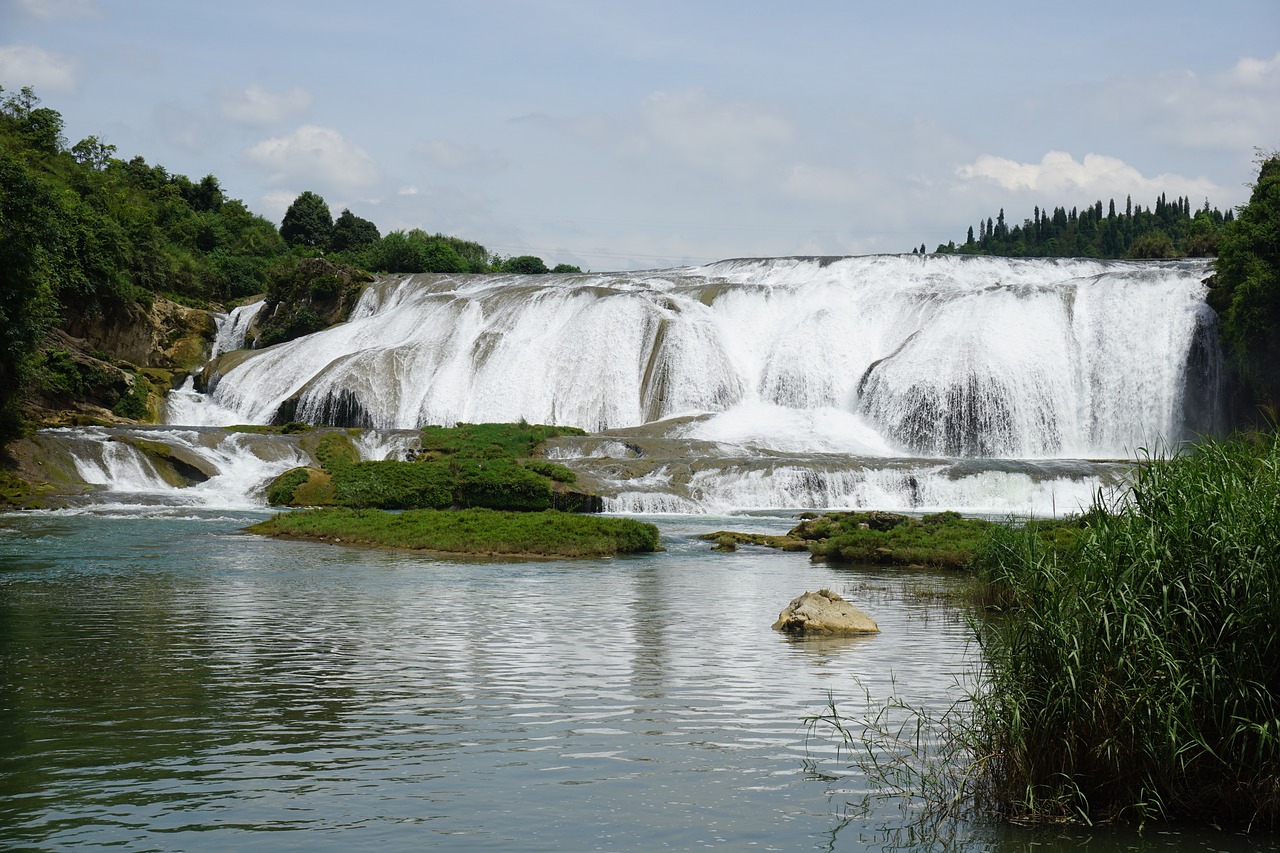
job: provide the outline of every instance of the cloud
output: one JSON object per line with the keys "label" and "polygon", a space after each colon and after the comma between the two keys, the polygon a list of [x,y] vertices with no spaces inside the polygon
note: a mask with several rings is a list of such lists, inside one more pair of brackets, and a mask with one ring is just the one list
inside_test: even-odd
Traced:
{"label": "cloud", "polygon": [[1135,168],[1116,158],[1090,153],[1078,163],[1068,152],[1050,151],[1037,163],[1021,163],[1005,158],[988,155],[981,156],[974,162],[959,168],[956,173],[963,181],[990,181],[1007,190],[1016,191],[1022,190],[1056,198],[1082,194],[1088,197],[1102,198],[1110,196],[1137,195],[1146,198],[1162,193],[1193,198],[1207,197],[1218,192],[1219,188],[1206,178],[1190,178],[1168,173],[1149,178],[1144,176]]}
{"label": "cloud", "polygon": [[701,90],[688,90],[673,93],[656,92],[645,98],[640,107],[636,133],[627,146],[638,155],[654,150],[696,168],[719,173],[736,180],[758,179],[765,172],[777,173],[783,154],[795,141],[797,134],[790,121],[765,108],[747,103],[717,103]]}
{"label": "cloud", "polygon": [[460,144],[441,139],[426,139],[415,142],[411,149],[412,153],[425,159],[434,166],[453,172],[460,172],[478,175],[488,175],[503,171],[507,166],[507,162],[498,151],[476,145]]}
{"label": "cloud", "polygon": [[242,90],[224,87],[217,90],[215,94],[224,117],[237,124],[253,127],[265,127],[294,119],[310,108],[313,99],[310,93],[297,87],[280,94],[271,93],[258,84],[253,84]]}
{"label": "cloud", "polygon": [[1099,107],[1105,118],[1137,128],[1162,142],[1190,148],[1250,151],[1256,146],[1269,147],[1280,134],[1280,111],[1274,107],[1280,100],[1280,52],[1269,58],[1243,57],[1227,70],[1205,76],[1186,71],[1113,81],[1098,97]]}
{"label": "cloud", "polygon": [[90,0],[14,0],[14,5],[21,13],[30,18],[47,20],[60,19],[75,19],[100,16],[100,11],[95,3]]}
{"label": "cloud", "polygon": [[301,193],[297,191],[286,189],[268,191],[261,196],[261,205],[260,210],[267,216],[278,222],[282,220],[284,215],[292,203]]}
{"label": "cloud", "polygon": [[700,88],[672,92],[656,91],[640,101],[630,115],[619,119],[596,114],[560,118],[540,113],[524,116],[515,120],[573,137],[605,151],[612,158],[633,163],[650,162],[668,173],[673,166],[740,184],[782,181],[788,171],[787,159],[799,135],[790,121],[769,108],[745,102],[717,102]]}
{"label": "cloud", "polygon": [[153,110],[153,117],[160,130],[162,137],[171,144],[188,151],[199,153],[205,151],[204,141],[211,136],[214,129],[207,118],[192,112],[179,104],[165,103],[156,106]]}
{"label": "cloud", "polygon": [[378,180],[379,172],[373,158],[361,147],[348,141],[337,130],[311,125],[304,125],[289,134],[264,140],[248,149],[247,158],[263,170],[269,183],[313,185],[350,191],[371,187]]}
{"label": "cloud", "polygon": [[73,60],[58,56],[37,47],[24,45],[0,46],[0,82],[10,89],[29,85],[38,91],[53,91],[63,93],[74,93],[77,87],[77,63]]}

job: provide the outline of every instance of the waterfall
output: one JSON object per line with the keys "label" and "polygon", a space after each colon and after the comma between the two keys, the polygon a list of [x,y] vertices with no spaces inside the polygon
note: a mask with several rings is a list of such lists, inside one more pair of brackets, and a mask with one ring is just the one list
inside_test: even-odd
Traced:
{"label": "waterfall", "polygon": [[210,357],[215,358],[224,353],[244,347],[247,334],[252,323],[265,304],[265,300],[260,300],[253,303],[237,307],[227,314],[218,314],[215,318],[215,338]]}
{"label": "waterfall", "polygon": [[763,447],[811,433],[820,448],[887,455],[975,456],[1001,458],[1121,458],[1155,442],[1174,442],[1216,426],[1214,394],[1188,387],[1193,344],[1215,320],[1203,301],[1205,262],[1131,262],[938,256],[879,256],[836,259],[743,260],[669,271],[573,276],[414,276],[383,280],[367,290],[349,323],[254,354],[219,379],[210,398],[229,418],[254,424],[292,420],[380,428],[524,419],[604,431],[693,414],[714,414],[702,434],[754,432]]}
{"label": "waterfall", "polygon": [[[127,449],[141,446],[117,435],[110,453],[80,450],[75,463],[84,481],[124,488],[257,496],[274,473],[307,460],[295,439],[277,435],[234,440],[213,426],[302,422],[363,429],[353,438],[365,458],[399,458],[414,444],[412,430],[429,423],[516,421],[580,426],[600,436],[555,441],[548,451],[619,512],[701,512],[826,507],[1055,513],[1079,510],[1098,489],[1117,482],[1140,449],[1168,447],[1220,427],[1222,365],[1215,314],[1204,302],[1209,264],[1199,260],[1151,262],[912,255],[839,258],[743,259],[680,269],[622,273],[524,276],[424,275],[383,277],[367,287],[348,322],[296,340],[212,362],[202,392],[192,382],[171,394],[166,415],[170,428],[147,439],[181,445],[212,473],[199,483],[176,486]],[[261,302],[237,309],[219,320],[215,356],[240,346]]]}

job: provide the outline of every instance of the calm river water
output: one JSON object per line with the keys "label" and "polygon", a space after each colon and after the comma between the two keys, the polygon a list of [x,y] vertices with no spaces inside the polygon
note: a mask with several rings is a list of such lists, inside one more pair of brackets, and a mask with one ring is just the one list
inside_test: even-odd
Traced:
{"label": "calm river water", "polygon": [[[964,614],[912,591],[953,583],[947,576],[829,568],[798,555],[751,549],[721,555],[692,535],[722,527],[768,531],[789,528],[790,518],[659,519],[667,552],[639,557],[587,561],[484,562],[275,541],[239,533],[256,512],[0,515],[0,849],[11,850],[681,850],[864,850],[901,844],[910,817],[892,800],[860,809],[867,782],[833,755],[830,743],[807,741],[802,719],[833,701],[853,715],[894,692],[915,704],[943,708],[957,697],[970,652]],[[1264,841],[1201,833],[1024,833],[965,827],[954,841],[960,850],[1008,850],[1262,849]],[[779,610],[798,593],[825,587],[842,592],[876,617],[884,633],[856,641],[794,642],[769,629]]]}

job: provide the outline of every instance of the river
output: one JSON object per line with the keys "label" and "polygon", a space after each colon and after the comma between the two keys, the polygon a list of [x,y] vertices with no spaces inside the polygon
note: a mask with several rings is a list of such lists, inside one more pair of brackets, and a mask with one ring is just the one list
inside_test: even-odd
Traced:
{"label": "river", "polygon": [[[637,850],[855,850],[888,848],[912,837],[912,812],[893,798],[864,802],[869,784],[823,737],[809,738],[802,720],[832,702],[855,718],[892,695],[936,711],[956,700],[972,663],[965,611],[932,595],[957,583],[950,575],[832,568],[797,555],[754,549],[718,554],[693,535],[727,525],[764,531],[788,527],[785,515],[660,519],[665,553],[590,561],[490,562],[277,541],[241,533],[261,512],[118,507],[3,516],[0,543],[0,848],[16,850]],[[769,628],[790,597],[821,586],[838,590],[874,615],[883,633],[860,639],[796,643]],[[1023,849],[1033,835],[960,826],[955,849]],[[1260,841],[1149,834],[1143,844],[1213,843],[1216,849],[1262,849]],[[1033,838],[1074,848],[1080,836],[1057,832]],[[1138,837],[1127,834],[1089,849],[1130,849]]]}

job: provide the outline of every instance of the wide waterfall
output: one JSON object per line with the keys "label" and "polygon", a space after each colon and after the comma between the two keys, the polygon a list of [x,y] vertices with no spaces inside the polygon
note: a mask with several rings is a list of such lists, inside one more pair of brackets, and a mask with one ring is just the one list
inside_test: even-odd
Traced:
{"label": "wide waterfall", "polygon": [[700,267],[629,273],[520,276],[425,275],[384,277],[368,287],[347,323],[257,352],[221,352],[240,346],[260,303],[225,317],[202,385],[171,394],[168,423],[190,427],[303,422],[383,431],[459,422],[518,421],[573,425],[604,435],[589,441],[559,440],[549,452],[600,488],[614,510],[698,512],[797,507],[864,506],[1042,512],[1075,510],[1144,448],[1164,448],[1220,427],[1221,363],[1214,312],[1204,302],[1209,265],[1204,261],[1136,262],[913,255],[733,260]]}

